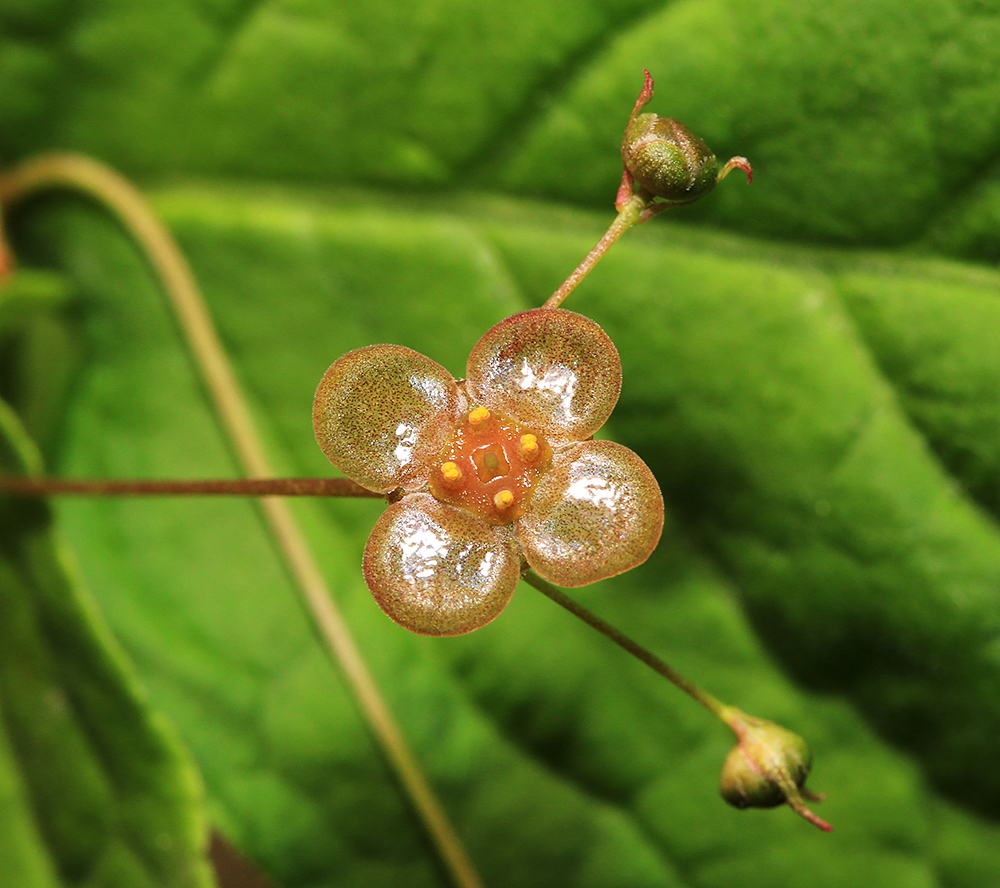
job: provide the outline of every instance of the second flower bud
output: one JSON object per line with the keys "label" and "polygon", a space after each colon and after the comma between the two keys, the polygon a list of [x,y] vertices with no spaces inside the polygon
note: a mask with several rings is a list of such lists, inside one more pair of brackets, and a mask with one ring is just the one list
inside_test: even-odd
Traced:
{"label": "second flower bud", "polygon": [[704,142],[677,120],[648,113],[637,115],[628,125],[623,144],[623,159],[626,167],[638,184],[653,195],[671,202],[688,202],[698,199],[712,189],[719,178],[719,165],[715,156]]}

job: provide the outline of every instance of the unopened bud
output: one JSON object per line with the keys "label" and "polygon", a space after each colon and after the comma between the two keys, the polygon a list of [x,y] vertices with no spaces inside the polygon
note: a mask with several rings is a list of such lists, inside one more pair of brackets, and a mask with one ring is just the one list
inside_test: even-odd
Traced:
{"label": "unopened bud", "polygon": [[733,726],[739,740],[726,756],[722,772],[720,787],[723,798],[737,808],[761,807],[768,808],[787,803],[799,814],[821,829],[829,831],[831,827],[811,811],[805,804],[804,799],[819,801],[823,797],[810,794],[804,786],[812,764],[811,752],[803,738],[773,723],[743,715]]}
{"label": "unopened bud", "polygon": [[704,142],[678,121],[649,113],[636,116],[628,126],[623,145],[623,158],[627,168],[637,183],[653,195],[674,202],[686,202],[698,199],[713,188],[719,177],[719,165],[715,156]]}

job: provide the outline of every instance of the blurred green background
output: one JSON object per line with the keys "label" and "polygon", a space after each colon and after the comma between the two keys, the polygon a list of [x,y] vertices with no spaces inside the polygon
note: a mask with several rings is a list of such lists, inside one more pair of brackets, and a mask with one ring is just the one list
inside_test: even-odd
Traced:
{"label": "blurred green background", "polygon": [[[8,166],[49,148],[89,153],[134,179],[178,237],[201,282],[281,474],[331,474],[310,433],[311,394],[329,362],[369,342],[400,342],[462,374],[469,349],[496,320],[546,299],[612,221],[621,134],[647,67],[657,82],[651,111],[683,120],[723,158],[743,153],[755,164],[751,188],[734,175],[700,204],[671,212],[626,237],[566,303],[602,324],[622,353],[624,393],[607,432],[641,454],[660,479],[669,513],[661,547],[643,568],[573,594],[728,701],[807,736],[817,757],[811,783],[835,832],[824,836],[786,810],[735,812],[719,800],[716,779],[731,738],[692,703],[525,586],[498,621],[462,639],[418,639],[385,620],[360,578],[361,551],[379,503],[295,503],[338,601],[488,886],[872,886],[956,888],[1000,884],[1000,347],[1000,6],[983,0],[772,0],[436,2],[0,0],[0,161]],[[216,827],[283,887],[446,885],[442,870],[301,610],[250,502],[57,501],[52,507],[2,500],[0,524],[0,886],[206,885],[205,829]],[[20,270],[0,285],[0,393],[21,419],[0,411],[6,471],[43,456],[47,473],[94,477],[217,477],[236,473],[176,329],[139,254],[103,211],[72,195],[47,195],[5,218]]]}

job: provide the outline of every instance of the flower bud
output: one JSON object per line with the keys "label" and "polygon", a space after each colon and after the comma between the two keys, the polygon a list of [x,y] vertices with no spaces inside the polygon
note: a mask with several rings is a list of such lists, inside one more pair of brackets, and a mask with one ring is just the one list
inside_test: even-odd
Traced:
{"label": "flower bud", "polygon": [[682,124],[671,118],[662,118],[654,113],[636,115],[627,128],[623,144],[623,158],[626,167],[638,184],[653,195],[671,202],[688,202],[698,199],[712,189],[719,178],[719,165],[715,156],[704,142]]}
{"label": "flower bud", "polygon": [[821,829],[829,832],[830,826],[806,807],[803,798],[818,801],[823,797],[810,794],[804,787],[812,762],[811,752],[803,738],[773,723],[743,715],[733,726],[739,740],[726,756],[721,777],[720,788],[723,798],[733,806],[742,809],[751,807],[768,808],[787,803],[799,814]]}

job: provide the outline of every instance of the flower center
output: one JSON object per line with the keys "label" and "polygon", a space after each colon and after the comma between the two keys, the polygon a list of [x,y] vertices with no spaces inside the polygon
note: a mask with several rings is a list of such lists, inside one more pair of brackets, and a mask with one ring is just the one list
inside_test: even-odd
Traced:
{"label": "flower center", "polygon": [[464,507],[479,515],[492,524],[508,524],[523,514],[532,489],[538,478],[551,464],[551,449],[539,432],[526,429],[481,407],[474,407],[457,426],[451,442],[441,453],[438,468],[431,474],[429,486],[432,494],[440,500]]}

